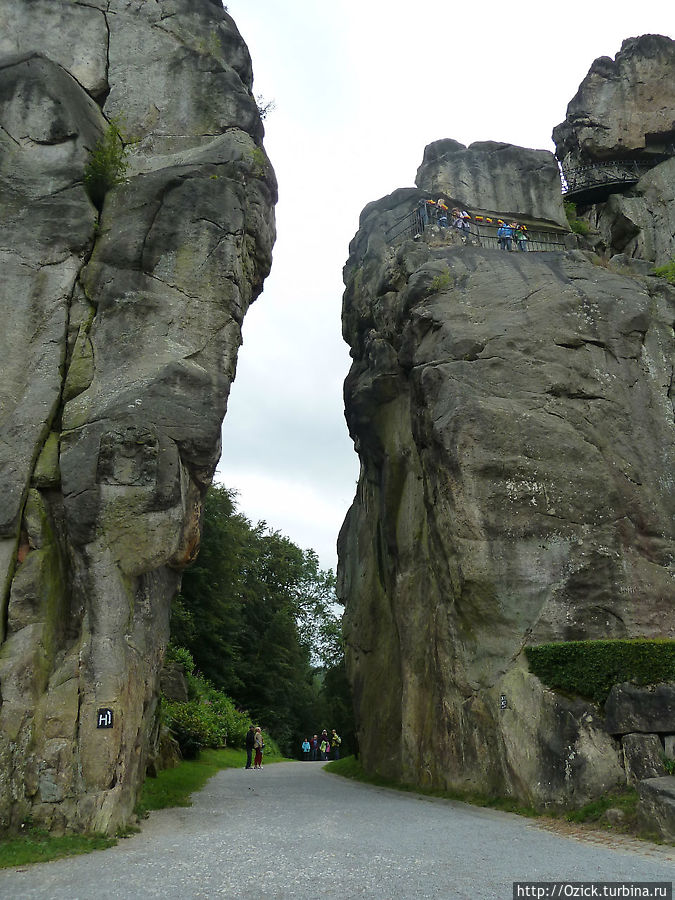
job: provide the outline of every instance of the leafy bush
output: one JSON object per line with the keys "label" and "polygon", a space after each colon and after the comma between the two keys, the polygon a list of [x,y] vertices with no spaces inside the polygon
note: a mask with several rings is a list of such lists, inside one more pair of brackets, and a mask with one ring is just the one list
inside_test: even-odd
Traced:
{"label": "leafy bush", "polygon": [[643,685],[675,681],[675,640],[659,640],[637,639],[633,640],[611,640],[562,642],[526,647],[525,652],[531,672],[541,679],[548,687],[568,692],[603,704],[614,684],[632,682]]}
{"label": "leafy bush", "polygon": [[237,710],[233,702],[228,696],[214,688],[207,679],[194,671],[195,665],[191,654],[187,649],[169,644],[166,656],[167,661],[179,663],[183,667],[188,685],[188,695],[190,699],[186,702],[163,701],[164,720],[178,741],[182,755],[187,759],[194,759],[202,747],[218,748],[228,744],[233,747],[243,747],[246,733],[251,722],[248,713]]}
{"label": "leafy bush", "polygon": [[181,665],[186,676],[192,675],[195,668],[195,664],[190,651],[185,648],[169,644],[166,651],[165,659],[165,663],[176,663]]}
{"label": "leafy bush", "polygon": [[439,293],[447,289],[451,283],[451,277],[450,272],[446,270],[433,278],[429,286],[432,292]]}
{"label": "leafy bush", "polygon": [[668,263],[663,266],[654,269],[654,274],[664,278],[671,284],[675,284],[675,256]]}
{"label": "leafy bush", "polygon": [[106,193],[115,185],[121,183],[124,179],[128,163],[127,159],[128,149],[125,145],[122,135],[120,118],[111,118],[104,133],[91,151],[84,172],[84,184],[90,198],[96,207],[101,211]]}
{"label": "leafy bush", "polygon": [[165,701],[163,708],[166,722],[178,742],[182,756],[186,759],[195,759],[202,747],[218,747],[226,741],[226,730],[224,725],[215,715],[210,705],[196,700],[192,700],[183,703],[170,701]]}
{"label": "leafy bush", "polygon": [[572,231],[577,234],[586,235],[590,232],[590,227],[587,222],[577,217],[577,212],[576,205],[571,201],[565,201],[564,204],[565,213]]}

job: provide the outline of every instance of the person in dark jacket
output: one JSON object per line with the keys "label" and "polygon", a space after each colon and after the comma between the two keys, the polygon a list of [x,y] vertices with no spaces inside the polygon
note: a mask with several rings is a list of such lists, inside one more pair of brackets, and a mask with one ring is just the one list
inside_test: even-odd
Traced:
{"label": "person in dark jacket", "polygon": [[255,736],[255,727],[251,724],[245,738],[246,758],[246,769],[252,769],[252,754],[254,746]]}

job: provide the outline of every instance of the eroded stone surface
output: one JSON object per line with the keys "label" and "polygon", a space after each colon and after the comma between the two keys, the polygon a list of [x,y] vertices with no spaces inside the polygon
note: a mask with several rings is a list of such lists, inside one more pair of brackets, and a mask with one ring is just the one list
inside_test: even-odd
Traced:
{"label": "eroded stone surface", "polygon": [[553,134],[558,156],[563,162],[572,161],[579,163],[607,159],[639,157],[666,151],[675,142],[675,82],[672,77],[675,66],[675,41],[661,35],[645,35],[625,40],[615,58],[601,57],[595,60],[573,99],[569,102],[565,121],[555,128]]}
{"label": "eroded stone surface", "polygon": [[632,732],[653,733],[675,733],[675,683],[666,683],[643,687],[629,683],[622,683],[612,688],[605,704],[605,710],[607,730],[612,734],[626,734]]}
{"label": "eroded stone surface", "polygon": [[[169,0],[161,4],[121,0],[80,4],[50,0],[0,0],[0,18],[0,66],[0,187],[3,203],[3,303],[0,472],[0,576],[7,629],[0,659],[0,760],[4,775],[0,800],[0,824],[17,826],[26,815],[49,827],[112,831],[131,815],[149,747],[157,734],[154,714],[170,604],[184,566],[197,552],[202,497],[219,456],[221,423],[235,369],[242,319],[270,269],[276,180],[261,143],[262,128],[251,89],[251,60],[231,18],[212,0]],[[114,115],[131,143],[128,179],[107,194],[100,217],[84,191],[83,176],[87,157]],[[100,709],[112,710],[112,728],[97,728]]]}
{"label": "eroded stone surface", "polygon": [[646,779],[638,783],[639,802],[638,807],[638,820],[643,829],[650,833],[656,832],[662,840],[675,841],[675,776],[666,776],[662,777]]}
{"label": "eroded stone surface", "polygon": [[657,734],[625,734],[621,740],[627,783],[634,785],[643,779],[661,777],[667,775],[663,760],[663,746]]}
{"label": "eroded stone surface", "polygon": [[505,215],[533,218],[567,227],[560,191],[560,173],[554,156],[547,151],[533,150],[497,142],[476,142],[467,147],[457,141],[446,139],[434,142],[425,148],[423,161],[418,170],[415,182],[418,187],[433,194],[440,193],[455,198],[462,207],[490,210]]}
{"label": "eroded stone surface", "polygon": [[636,159],[642,167],[638,184],[615,184],[606,189],[581,195],[578,209],[590,226],[589,240],[606,259],[618,254],[662,267],[675,255],[675,41],[658,34],[625,40],[615,59],[603,57],[595,61],[568,108],[566,120],[552,131],[557,156],[568,175],[585,166],[588,178],[603,178],[603,168],[592,168],[599,165],[621,166]]}

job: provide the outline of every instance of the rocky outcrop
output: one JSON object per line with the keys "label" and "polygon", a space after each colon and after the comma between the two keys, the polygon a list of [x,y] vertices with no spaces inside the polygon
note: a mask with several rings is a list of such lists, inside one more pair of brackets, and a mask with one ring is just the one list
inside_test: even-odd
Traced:
{"label": "rocky outcrop", "polygon": [[671,152],[675,139],[675,83],[672,76],[675,65],[675,41],[660,35],[645,35],[625,40],[615,58],[601,57],[595,60],[575,96],[568,105],[565,121],[554,129],[553,135],[558,157],[564,165],[618,158],[643,158],[648,160],[650,155]]}
{"label": "rocky outcrop", "polygon": [[[274,233],[275,178],[261,143],[263,131],[253,94],[250,57],[234,23],[216,0],[169,0],[161,4],[120,0],[84,4],[47,0],[0,0],[0,186],[3,209],[3,327],[0,338],[4,377],[0,389],[0,575],[4,632],[0,663],[0,825],[13,827],[27,817],[50,828],[112,831],[130,816],[144,772],[149,741],[156,732],[155,709],[171,599],[198,546],[201,500],[219,456],[221,423],[235,369],[242,320],[269,270]],[[114,116],[128,140],[128,178],[107,194],[100,214],[86,193],[82,177],[90,153]]]}
{"label": "rocky outcrop", "polygon": [[446,139],[434,142],[425,148],[423,161],[418,170],[415,182],[418,188],[434,196],[440,194],[454,198],[461,207],[473,210],[487,210],[505,216],[539,220],[568,228],[560,191],[560,173],[555,158],[547,151],[530,150],[508,144],[493,142],[476,142],[467,147],[457,141]]}
{"label": "rocky outcrop", "polygon": [[[556,154],[567,177],[582,172],[582,184],[590,184],[592,189],[570,198],[579,201],[579,210],[591,228],[591,238],[597,250],[606,257],[620,255],[647,261],[658,266],[666,264],[675,254],[675,41],[658,34],[625,40],[614,60],[604,57],[596,60],[567,109],[566,120],[553,130]],[[612,170],[629,177],[627,182],[604,185]],[[634,162],[639,181],[631,178]],[[624,160],[632,161],[622,167]]]}
{"label": "rocky outcrop", "polygon": [[528,670],[522,649],[528,644],[585,638],[675,636],[672,608],[675,541],[672,478],[674,459],[673,373],[675,290],[660,279],[619,274],[587,252],[515,253],[413,240],[392,247],[385,238],[389,226],[417,201],[412,191],[399,191],[365,208],[345,271],[343,330],[354,360],[345,385],[346,417],[362,464],[357,494],[339,539],[339,592],[346,603],[345,626],[348,665],[356,706],[361,756],[365,769],[413,783],[508,794],[541,807],[554,804],[580,805],[625,780],[622,751],[595,705],[548,691]]}

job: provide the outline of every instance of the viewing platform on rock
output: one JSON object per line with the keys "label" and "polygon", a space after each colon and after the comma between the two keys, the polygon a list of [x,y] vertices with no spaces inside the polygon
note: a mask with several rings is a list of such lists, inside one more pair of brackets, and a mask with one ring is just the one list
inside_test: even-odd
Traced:
{"label": "viewing platform on rock", "polygon": [[506,222],[518,221],[526,226],[528,252],[563,252],[568,248],[564,239],[568,232],[561,228],[533,222],[525,217],[515,217],[511,214],[499,214],[483,211],[472,211],[468,220],[469,232],[462,232],[452,225],[452,218],[449,214],[447,226],[439,229],[438,222],[424,215],[419,206],[416,207],[395,221],[383,234],[387,243],[396,244],[409,239],[419,239],[431,229],[457,235],[466,234],[469,244],[490,249],[499,249],[497,233],[500,220]]}
{"label": "viewing platform on rock", "polygon": [[605,160],[577,166],[562,166],[564,198],[581,205],[601,202],[607,199],[611,194],[619,192],[635,184],[652,168],[667,159],[668,155],[659,155],[650,159],[612,160]]}

